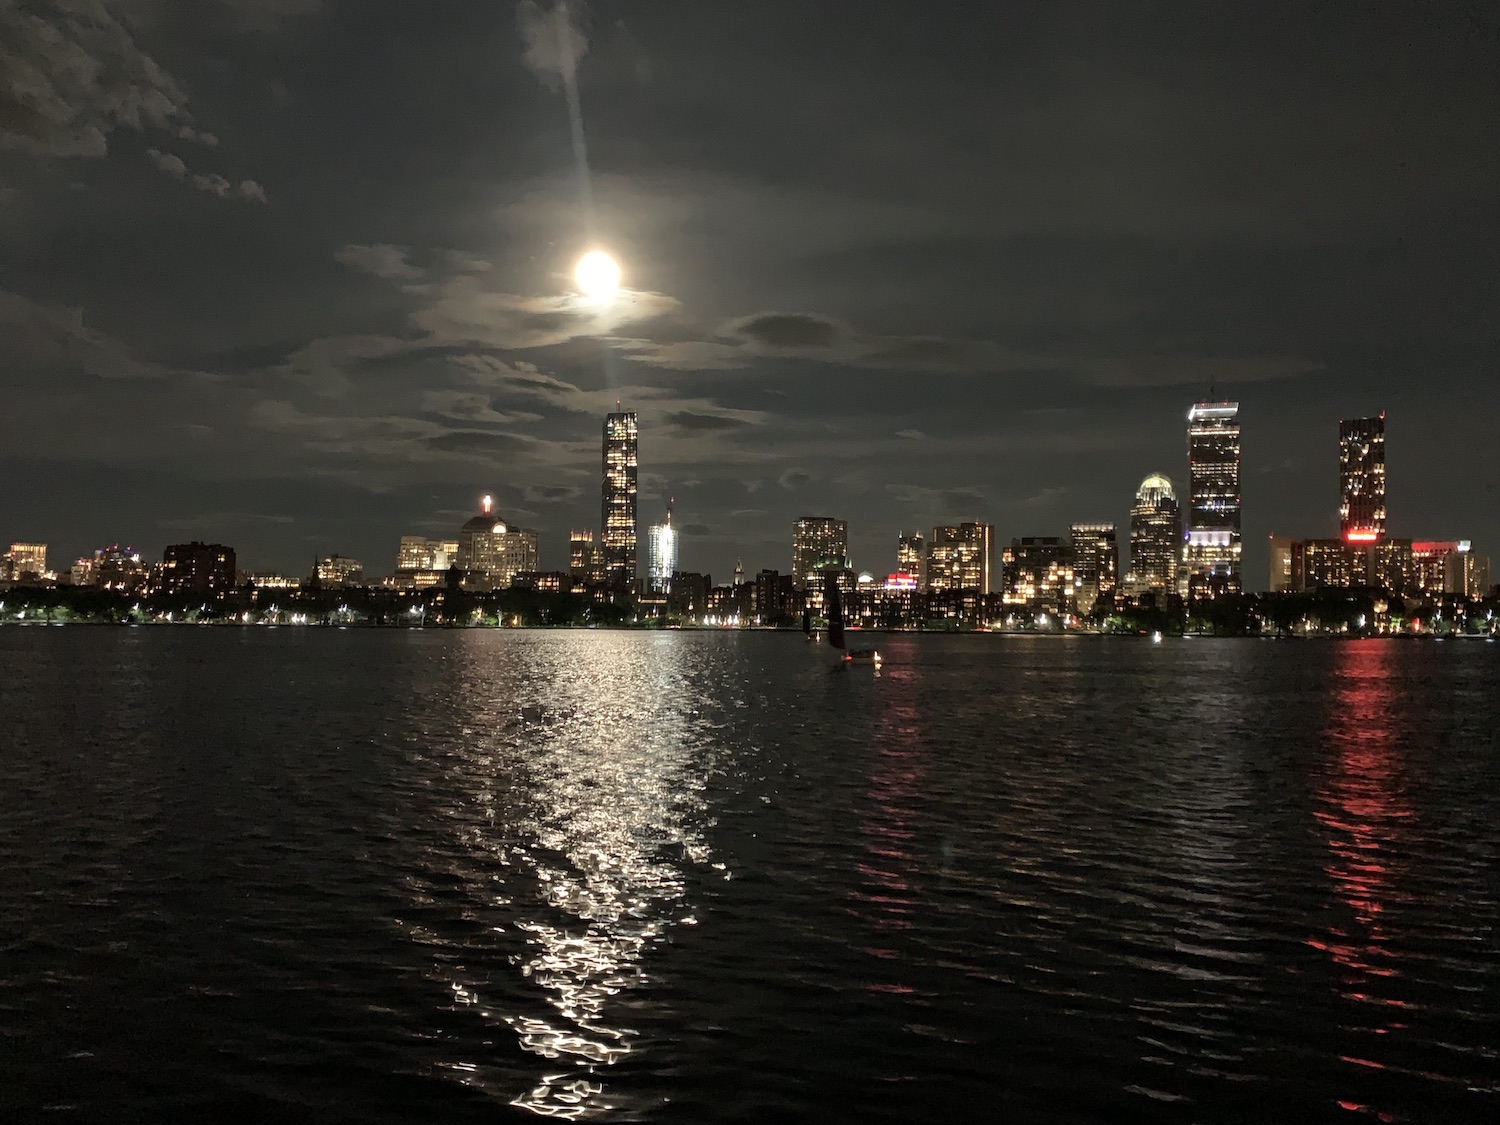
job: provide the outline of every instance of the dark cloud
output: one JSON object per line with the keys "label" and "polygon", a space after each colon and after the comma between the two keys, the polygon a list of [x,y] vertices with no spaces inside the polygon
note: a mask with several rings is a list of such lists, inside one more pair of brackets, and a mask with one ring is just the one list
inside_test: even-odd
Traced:
{"label": "dark cloud", "polygon": [[575,486],[546,486],[528,485],[523,488],[522,493],[526,501],[534,503],[557,503],[577,499],[581,494],[582,490]]}
{"label": "dark cloud", "polygon": [[766,347],[792,349],[819,349],[832,348],[838,341],[841,334],[839,326],[830,320],[809,314],[799,313],[764,313],[742,319],[732,326],[733,333]]}
{"label": "dark cloud", "polygon": [[673,411],[662,416],[666,422],[682,430],[698,432],[717,432],[741,429],[749,424],[745,419],[716,414],[706,414],[689,411]]}

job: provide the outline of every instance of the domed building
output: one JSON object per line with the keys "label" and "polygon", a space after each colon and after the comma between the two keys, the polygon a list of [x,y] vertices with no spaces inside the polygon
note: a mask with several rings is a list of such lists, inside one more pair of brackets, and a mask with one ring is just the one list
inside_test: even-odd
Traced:
{"label": "domed building", "polygon": [[1127,586],[1128,593],[1137,597],[1148,592],[1166,593],[1176,589],[1183,542],[1182,516],[1171,480],[1163,474],[1153,472],[1144,479],[1138,489],[1132,510],[1130,535],[1131,557]]}
{"label": "domed building", "polygon": [[492,497],[484,496],[481,503],[482,512],[464,523],[458,535],[457,568],[465,573],[466,584],[482,588],[501,588],[510,586],[518,573],[538,571],[538,532],[513,527],[494,514]]}

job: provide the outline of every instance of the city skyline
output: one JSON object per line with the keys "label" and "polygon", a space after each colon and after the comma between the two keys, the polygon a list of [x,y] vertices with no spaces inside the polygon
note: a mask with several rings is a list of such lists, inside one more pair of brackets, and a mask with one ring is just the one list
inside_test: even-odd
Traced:
{"label": "city skyline", "polygon": [[[1115,562],[1112,583],[1121,594],[1137,595],[1149,588],[1186,595],[1195,588],[1192,578],[1214,572],[1234,578],[1229,589],[1276,590],[1290,573],[1285,544],[1296,538],[1272,532],[1268,556],[1269,585],[1244,572],[1239,527],[1241,522],[1239,402],[1200,399],[1188,411],[1187,485],[1198,504],[1196,538],[1193,509],[1183,512],[1170,476],[1148,473],[1135,495],[1128,519],[1120,524],[1069,523],[1075,550],[1080,529],[1109,530]],[[659,562],[670,555],[675,569],[711,575],[715,572],[681,563],[682,537],[671,517],[676,498],[667,497],[665,523],[641,528],[638,510],[639,416],[616,405],[603,421],[600,521],[612,525],[612,552],[601,533],[571,528],[558,566],[536,530],[508,527],[490,492],[479,497],[480,514],[467,520],[455,539],[408,534],[399,537],[393,574],[434,573],[452,565],[482,573],[503,586],[517,573],[573,573],[625,589],[644,580],[643,590],[663,593]],[[821,564],[833,561],[853,574],[914,573],[909,541],[922,542],[921,587],[927,588],[933,561],[942,556],[932,588],[948,588],[945,571],[979,574],[983,591],[999,591],[1000,568],[995,565],[994,525],[977,522],[933,526],[929,539],[920,532],[897,531],[889,567],[860,565],[849,549],[850,521],[830,516],[804,516],[793,522],[791,574],[799,589],[807,585]],[[1338,529],[1333,538],[1306,537],[1308,542],[1371,544],[1385,536],[1385,411],[1375,416],[1337,422]],[[50,544],[11,539],[14,560],[46,559]],[[973,528],[983,532],[975,563],[944,553],[973,538]],[[1155,559],[1170,537],[1176,578],[1168,587],[1161,584],[1167,562]],[[1379,534],[1370,539],[1358,530],[1349,535],[1350,494],[1367,498],[1354,505],[1356,526],[1378,526]],[[1137,543],[1152,557],[1150,581],[1137,581]],[[331,558],[348,560],[354,556],[334,550],[314,555],[314,573]],[[1428,544],[1473,542],[1467,535]],[[256,566],[256,574],[280,574],[279,569]],[[385,570],[379,562],[365,569],[379,577]],[[12,569],[21,574],[29,563],[12,561]],[[1116,528],[1126,528],[1120,552]],[[74,569],[88,561],[86,552],[79,554]],[[1017,538],[1036,539],[1033,527]],[[119,547],[95,548],[96,557]],[[736,570],[743,563],[744,551],[736,553]],[[664,528],[671,542],[657,538]],[[1336,562],[1336,572],[1352,564]]]}
{"label": "city skyline", "polygon": [[[596,421],[619,399],[652,438],[639,483],[642,506],[676,497],[685,561],[719,574],[744,557],[779,561],[787,520],[838,505],[857,565],[888,569],[890,531],[984,520],[1000,535],[1063,534],[1076,519],[1127,524],[1130,483],[1159,468],[1185,489],[1180,413],[1194,398],[1231,397],[1244,407],[1244,574],[1264,575],[1269,534],[1336,535],[1337,468],[1323,453],[1331,420],[1389,412],[1392,516],[1431,535],[1500,542],[1500,477],[1487,443],[1500,395],[1490,369],[1499,242],[1487,220],[1499,168],[1493,26],[1398,7],[1330,33],[1327,14],[1296,4],[1233,14],[1193,7],[1145,12],[1122,27],[1048,8],[846,14],[771,1],[729,13],[670,3],[600,9],[578,24],[575,88],[588,143],[592,214],[584,214],[559,64],[510,4],[457,6],[437,19],[391,1],[113,5],[107,36],[88,36],[61,3],[27,4],[76,55],[50,53],[36,36],[3,37],[57,96],[43,107],[22,90],[0,89],[0,235],[6,383],[0,421],[0,529],[74,557],[117,539],[151,551],[194,536],[241,544],[259,567],[293,569],[329,551],[384,560],[390,532],[448,536],[487,489],[504,515],[540,532],[546,567],[559,567],[568,529],[598,526]],[[573,266],[596,242],[616,257],[623,289],[609,305],[577,300]],[[899,75],[853,64],[903,43]],[[156,99],[130,83],[145,59],[164,74]],[[775,61],[794,40],[806,61],[785,74]],[[137,128],[110,107],[152,104]]]}

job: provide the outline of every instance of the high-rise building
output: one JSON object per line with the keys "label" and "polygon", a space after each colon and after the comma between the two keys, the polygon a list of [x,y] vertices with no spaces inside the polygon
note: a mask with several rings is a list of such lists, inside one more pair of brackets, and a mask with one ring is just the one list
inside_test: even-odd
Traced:
{"label": "high-rise building", "polygon": [[951,526],[935,526],[928,551],[927,568],[927,590],[939,593],[952,590],[977,590],[983,594],[991,590],[993,546],[993,526],[974,522]]}
{"label": "high-rise building", "polygon": [[434,586],[441,582],[449,568],[456,564],[459,546],[458,539],[449,540],[433,539],[422,536],[402,536],[399,542],[395,573],[387,582],[398,588],[425,588]]}
{"label": "high-rise building", "polygon": [[1108,612],[1114,608],[1118,588],[1119,558],[1116,528],[1112,523],[1074,524],[1071,528],[1071,541],[1073,556],[1074,597],[1080,614],[1087,615],[1099,610]]}
{"label": "high-rise building", "polygon": [[1377,543],[1384,537],[1386,521],[1385,494],[1385,415],[1382,411],[1378,416],[1340,421],[1340,530],[1342,538],[1349,543]]}
{"label": "high-rise building", "polygon": [[209,597],[221,597],[233,591],[236,579],[236,554],[231,547],[194,541],[187,544],[170,545],[165,548],[160,574],[160,588],[163,593],[177,595],[190,594]]}
{"label": "high-rise building", "polygon": [[[1412,540],[1385,539],[1377,543],[1349,542],[1342,538],[1298,539],[1273,535],[1270,540],[1270,591],[1274,593],[1298,592],[1328,588],[1375,588],[1394,594],[1403,594],[1419,588],[1421,558],[1414,565]],[[1442,587],[1442,565],[1434,566],[1428,577]]]}
{"label": "high-rise building", "polygon": [[1417,541],[1412,544],[1414,584],[1421,593],[1431,595],[1446,594],[1479,597],[1489,592],[1489,556],[1473,554],[1470,540],[1453,541]]}
{"label": "high-rise building", "polygon": [[518,574],[538,571],[538,534],[534,531],[512,527],[493,513],[493,498],[487,495],[481,499],[482,513],[468,521],[460,528],[456,565],[477,585],[501,588],[510,586]]}
{"label": "high-rise building", "polygon": [[821,589],[820,567],[832,564],[845,568],[849,566],[847,547],[847,522],[839,519],[817,516],[806,516],[796,520],[793,526],[792,557],[792,579],[797,589]]}
{"label": "high-rise building", "polygon": [[1183,548],[1182,518],[1172,482],[1164,474],[1152,473],[1143,480],[1137,491],[1131,513],[1130,544],[1130,568],[1127,584],[1128,593],[1136,597],[1151,592],[1162,594],[1176,589]]}
{"label": "high-rise building", "polygon": [[1002,602],[1005,606],[1034,611],[1065,613],[1073,609],[1073,561],[1071,544],[1058,537],[1023,537],[1011,540],[1011,545],[1004,553]]}
{"label": "high-rise building", "polygon": [[132,591],[139,590],[145,585],[149,575],[149,569],[140,552],[117,544],[95,550],[92,556],[78,559],[71,568],[73,585]]}
{"label": "high-rise building", "polygon": [[607,413],[603,428],[603,447],[601,541],[606,581],[615,588],[627,588],[635,583],[637,571],[638,420],[636,412]]}
{"label": "high-rise building", "polygon": [[907,576],[915,580],[915,589],[920,590],[926,589],[926,576],[927,566],[926,543],[923,536],[916,532],[901,532],[898,539],[896,574]]}
{"label": "high-rise building", "polygon": [[654,594],[667,594],[671,592],[672,578],[678,564],[678,534],[671,524],[671,506],[669,502],[665,522],[650,526],[648,533],[648,591]]}
{"label": "high-rise building", "polygon": [[315,576],[320,584],[325,587],[360,586],[364,584],[364,565],[358,560],[336,554],[319,558],[315,570]]}
{"label": "high-rise building", "polygon": [[47,544],[41,543],[29,543],[17,542],[11,544],[6,559],[10,578],[16,581],[28,579],[38,579],[46,575]]}
{"label": "high-rise building", "polygon": [[399,542],[396,570],[402,572],[445,571],[456,562],[459,541],[434,539],[421,536],[402,536]]}
{"label": "high-rise building", "polygon": [[1236,591],[1240,588],[1241,544],[1240,435],[1237,402],[1198,402],[1189,411],[1188,445],[1190,474],[1190,515],[1183,556],[1190,591]]}

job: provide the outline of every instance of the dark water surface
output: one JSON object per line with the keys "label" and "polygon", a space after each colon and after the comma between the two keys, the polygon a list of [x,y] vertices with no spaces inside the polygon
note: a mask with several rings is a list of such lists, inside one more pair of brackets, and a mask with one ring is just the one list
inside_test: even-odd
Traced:
{"label": "dark water surface", "polygon": [[680,1121],[1500,1121],[1500,646],[1465,642],[1145,642],[1107,638],[882,638],[886,669],[829,673],[824,653],[791,634],[13,628],[0,630],[0,1117],[9,1120],[487,1121],[545,1115]]}

